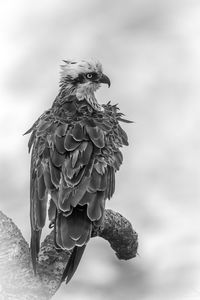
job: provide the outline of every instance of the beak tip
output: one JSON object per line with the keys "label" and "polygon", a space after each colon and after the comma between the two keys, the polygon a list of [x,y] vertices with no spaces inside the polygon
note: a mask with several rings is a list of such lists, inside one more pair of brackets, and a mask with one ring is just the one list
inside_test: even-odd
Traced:
{"label": "beak tip", "polygon": [[108,85],[108,88],[110,88],[111,84],[109,77],[104,74],[103,74],[100,80],[100,83],[103,83]]}

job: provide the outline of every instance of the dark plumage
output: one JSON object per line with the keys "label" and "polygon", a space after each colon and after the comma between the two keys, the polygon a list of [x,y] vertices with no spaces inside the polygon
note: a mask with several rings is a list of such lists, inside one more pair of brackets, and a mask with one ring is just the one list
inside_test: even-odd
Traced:
{"label": "dark plumage", "polygon": [[119,123],[123,118],[116,105],[107,104],[100,106],[94,95],[94,91],[103,83],[110,85],[110,80],[102,72],[102,66],[98,63],[82,61],[78,63],[66,61],[61,76],[60,91],[51,108],[42,115],[27,132],[31,134],[28,146],[32,150],[30,183],[30,208],[31,230],[31,251],[33,267],[35,272],[40,243],[41,231],[45,224],[48,194],[51,198],[48,210],[48,215],[55,232],[55,247],[67,250],[74,249],[61,279],[68,282],[73,275],[79,263],[86,245],[91,236],[93,226],[100,226],[104,216],[105,200],[111,198],[115,189],[115,172],[120,168],[123,158],[119,149],[124,145],[128,145],[127,136]]}

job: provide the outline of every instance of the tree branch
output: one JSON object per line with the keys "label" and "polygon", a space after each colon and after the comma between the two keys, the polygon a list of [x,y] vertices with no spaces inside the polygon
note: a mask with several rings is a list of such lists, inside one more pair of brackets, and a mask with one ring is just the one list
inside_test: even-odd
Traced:
{"label": "tree branch", "polygon": [[[59,287],[63,270],[69,258],[70,251],[55,250],[53,239],[53,231],[48,235],[42,243],[38,261],[38,275],[34,276],[32,268],[28,244],[23,237],[20,231],[10,218],[6,217],[0,210],[0,294],[6,298],[18,300],[31,299],[37,299],[44,300],[49,299],[55,294]],[[136,256],[138,243],[137,240],[137,234],[133,229],[129,221],[119,214],[111,210],[106,210],[103,225],[99,228],[93,229],[92,237],[99,236],[107,240],[119,259],[127,260]]]}

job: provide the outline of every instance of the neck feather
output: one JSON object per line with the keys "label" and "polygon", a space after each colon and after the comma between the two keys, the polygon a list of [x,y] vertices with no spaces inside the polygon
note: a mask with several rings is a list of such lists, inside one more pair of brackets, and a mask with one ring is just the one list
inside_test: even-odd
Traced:
{"label": "neck feather", "polygon": [[73,87],[75,86],[71,84],[62,84],[60,87],[59,98],[61,103],[67,102],[70,95],[71,96],[76,96],[77,100],[80,101],[86,100],[92,107],[94,110],[101,111],[102,109],[102,107],[98,102],[95,96],[94,92],[99,86],[97,87],[87,84],[78,85],[77,87]]}

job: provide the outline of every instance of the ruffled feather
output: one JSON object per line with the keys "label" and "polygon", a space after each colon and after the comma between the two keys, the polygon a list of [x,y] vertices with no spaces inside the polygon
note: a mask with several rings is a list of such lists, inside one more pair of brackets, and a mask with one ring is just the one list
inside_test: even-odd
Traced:
{"label": "ruffled feather", "polygon": [[[45,223],[47,206],[47,194],[51,196],[48,214],[50,221],[54,223],[55,241],[55,246],[65,249],[74,249],[69,263],[64,272],[63,276],[69,281],[73,275],[81,258],[86,244],[90,238],[93,224],[100,226],[103,219],[105,204],[105,200],[111,198],[115,189],[115,171],[119,169],[123,159],[122,155],[119,149],[123,144],[128,145],[127,135],[117,121],[123,121],[122,116],[117,107],[110,104],[103,105],[104,110],[99,112],[88,110],[86,100],[78,102],[75,96],[71,96],[61,107],[54,104],[52,108],[44,113],[27,132],[31,134],[28,146],[30,151],[32,148],[31,177],[31,252],[34,270],[36,270],[36,263],[40,245],[41,230]],[[61,93],[60,96],[65,95]]]}

